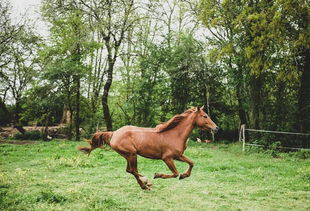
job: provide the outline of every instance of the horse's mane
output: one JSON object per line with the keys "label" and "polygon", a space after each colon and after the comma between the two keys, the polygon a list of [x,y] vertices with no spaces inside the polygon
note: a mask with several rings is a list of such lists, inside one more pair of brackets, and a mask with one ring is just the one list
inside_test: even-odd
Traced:
{"label": "horse's mane", "polygon": [[167,131],[177,126],[184,118],[188,116],[188,114],[192,113],[195,110],[193,109],[189,109],[185,111],[181,114],[178,114],[174,116],[169,120],[166,122],[160,124],[155,127],[155,128],[157,131],[159,133]]}

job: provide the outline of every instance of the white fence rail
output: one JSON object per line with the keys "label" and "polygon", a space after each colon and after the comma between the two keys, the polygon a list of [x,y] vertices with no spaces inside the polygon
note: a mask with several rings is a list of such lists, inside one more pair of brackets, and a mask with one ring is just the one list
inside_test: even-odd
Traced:
{"label": "white fence rail", "polygon": [[[299,133],[291,132],[277,131],[263,130],[251,129],[247,129],[244,124],[242,125],[241,126],[239,132],[239,141],[243,141],[242,148],[243,153],[245,150],[245,146],[247,145],[252,146],[256,146],[260,147],[265,145],[254,144],[246,143],[245,132],[246,131],[260,132],[265,133],[283,134],[294,135],[299,135],[310,136],[310,134],[308,133]],[[300,148],[281,147],[276,147],[282,149],[304,150],[310,150],[310,149]]]}

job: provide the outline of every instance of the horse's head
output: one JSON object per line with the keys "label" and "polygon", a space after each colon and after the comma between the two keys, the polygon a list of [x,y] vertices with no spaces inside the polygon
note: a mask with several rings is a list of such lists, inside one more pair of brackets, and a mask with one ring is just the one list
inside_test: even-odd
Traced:
{"label": "horse's head", "polygon": [[203,105],[201,108],[197,107],[195,111],[196,115],[195,120],[195,125],[199,127],[199,128],[203,130],[207,130],[211,132],[211,131],[215,133],[218,131],[219,127],[213,122],[209,116],[208,114],[203,111]]}

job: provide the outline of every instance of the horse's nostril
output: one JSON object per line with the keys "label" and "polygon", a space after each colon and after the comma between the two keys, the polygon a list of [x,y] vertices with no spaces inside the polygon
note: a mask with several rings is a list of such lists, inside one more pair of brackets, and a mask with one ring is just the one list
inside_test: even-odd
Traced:
{"label": "horse's nostril", "polygon": [[219,127],[216,126],[215,129],[212,130],[216,133],[217,131],[218,133]]}

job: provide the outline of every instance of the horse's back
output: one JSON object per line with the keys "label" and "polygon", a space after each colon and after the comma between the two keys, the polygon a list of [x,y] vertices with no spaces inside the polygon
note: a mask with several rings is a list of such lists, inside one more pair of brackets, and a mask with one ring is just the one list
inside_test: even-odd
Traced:
{"label": "horse's back", "polygon": [[124,139],[128,140],[129,139],[140,139],[147,138],[150,134],[154,134],[153,135],[157,133],[155,129],[153,128],[145,128],[134,126],[124,126],[113,132],[113,136],[111,142],[113,143],[117,143]]}
{"label": "horse's back", "polygon": [[159,158],[161,153],[160,138],[161,135],[153,128],[144,128],[133,126],[124,126],[114,132],[110,143],[111,147],[115,150],[119,152],[130,153],[136,153],[141,155],[147,157]]}

